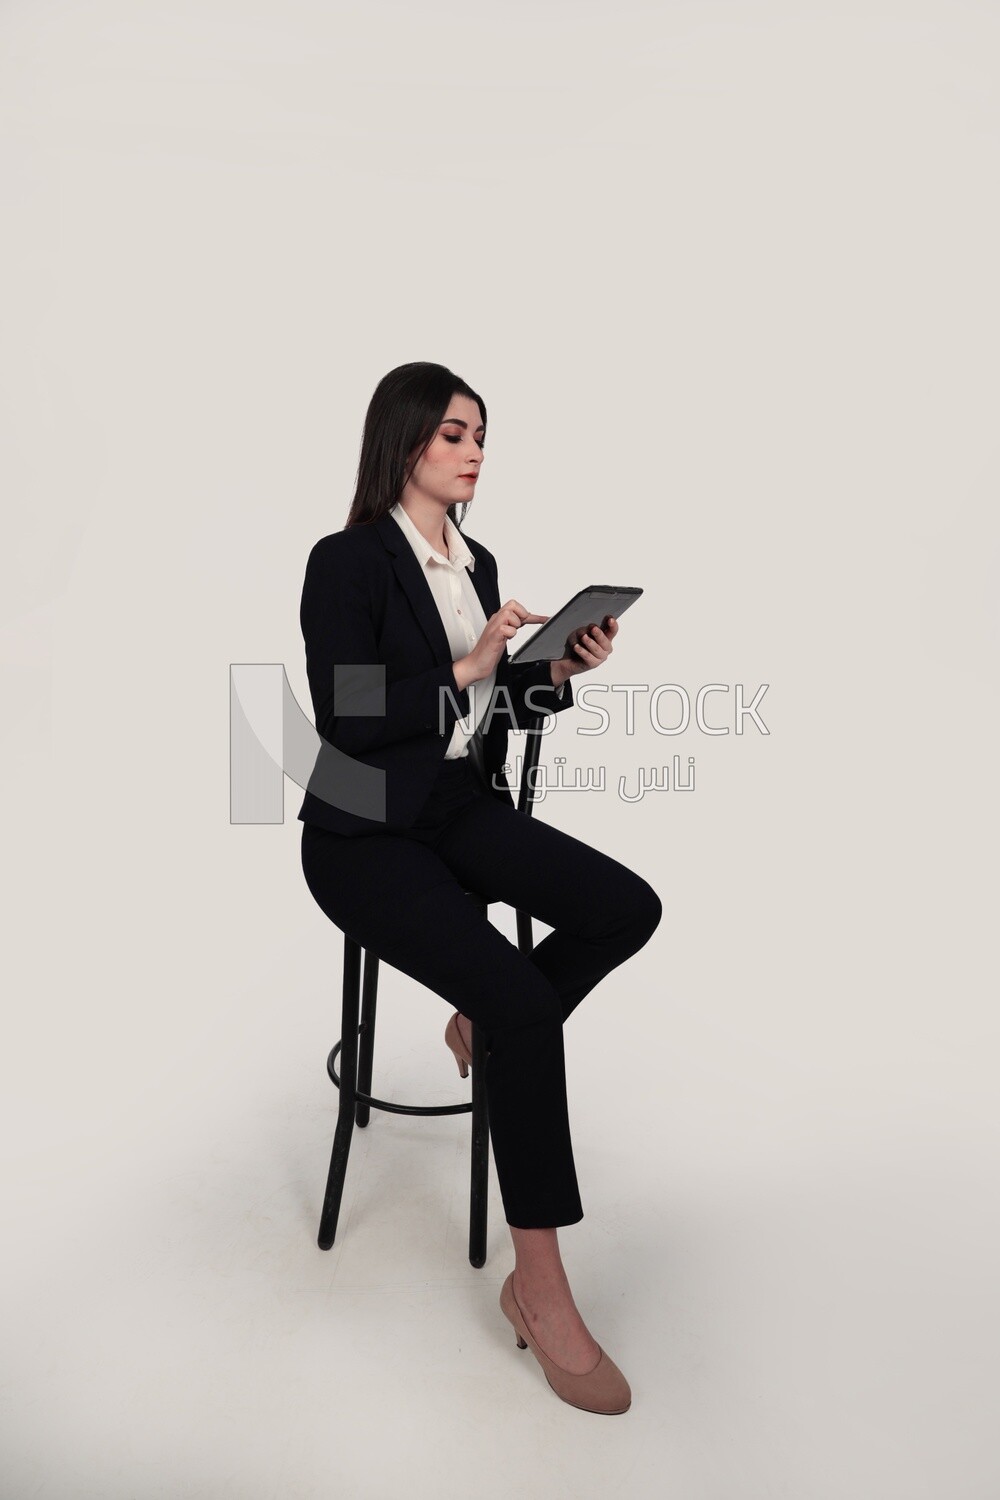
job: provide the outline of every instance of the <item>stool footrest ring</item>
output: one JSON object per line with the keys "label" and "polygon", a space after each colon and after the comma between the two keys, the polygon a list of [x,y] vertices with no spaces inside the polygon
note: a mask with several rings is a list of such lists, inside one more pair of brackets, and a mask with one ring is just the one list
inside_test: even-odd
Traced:
{"label": "stool footrest ring", "polygon": [[[384,1111],[406,1115],[429,1116],[437,1116],[472,1112],[472,1101],[454,1105],[424,1106],[406,1105],[378,1099],[360,1090],[355,1090],[354,1096],[356,1101]],[[331,1080],[338,1089],[342,1086],[334,1065],[335,1060],[342,1047],[342,1039],[335,1044],[327,1059],[327,1071]],[[364,1028],[360,1025],[359,1034]]]}

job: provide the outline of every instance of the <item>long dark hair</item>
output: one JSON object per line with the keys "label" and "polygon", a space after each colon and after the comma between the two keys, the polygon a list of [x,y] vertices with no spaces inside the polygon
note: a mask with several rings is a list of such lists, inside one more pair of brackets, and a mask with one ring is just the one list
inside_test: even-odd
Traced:
{"label": "long dark hair", "polygon": [[[484,400],[459,377],[442,365],[426,362],[415,362],[396,367],[381,379],[371,399],[365,419],[355,492],[344,528],[376,521],[396,504],[413,468],[407,466],[409,455],[417,448],[413,466],[421,458],[443,419],[454,394],[467,396],[478,404],[484,429],[488,420]],[[466,502],[449,505],[448,516],[459,529],[468,507]]]}

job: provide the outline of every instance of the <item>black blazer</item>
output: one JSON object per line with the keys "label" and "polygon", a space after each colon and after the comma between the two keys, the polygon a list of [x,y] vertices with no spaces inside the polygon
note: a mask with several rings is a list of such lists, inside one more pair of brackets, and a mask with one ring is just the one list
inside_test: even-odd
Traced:
{"label": "black blazer", "polygon": [[[298,818],[341,834],[377,833],[385,823],[411,827],[429,795],[456,722],[470,713],[469,691],[457,688],[448,639],[433,595],[412,546],[388,512],[375,522],[358,524],[322,538],[312,548],[306,566],[300,613],[316,727],[323,741]],[[504,767],[510,727],[525,728],[538,713],[556,713],[573,705],[572,683],[567,680],[561,700],[551,682],[549,662],[512,665],[506,646],[498,661],[493,716],[481,739],[490,792],[514,806]],[[501,606],[496,565],[491,552],[463,532],[462,536],[476,560],[470,576],[488,620]],[[384,698],[371,690],[371,673],[362,673],[353,686],[348,664],[384,664]],[[365,812],[348,811],[315,794],[322,788],[343,804],[348,787],[352,804]],[[337,701],[334,705],[335,667],[337,671]],[[524,695],[533,688],[530,706]]]}

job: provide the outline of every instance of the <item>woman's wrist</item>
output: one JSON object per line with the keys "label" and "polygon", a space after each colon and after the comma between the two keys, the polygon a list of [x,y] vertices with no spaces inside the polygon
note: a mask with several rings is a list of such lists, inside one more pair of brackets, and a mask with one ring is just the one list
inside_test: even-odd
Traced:
{"label": "woman's wrist", "polygon": [[[472,683],[480,679],[471,654],[453,661],[452,668],[456,683],[460,690],[464,690]],[[560,687],[570,676],[566,663],[560,660],[551,660],[549,664],[549,675],[553,687]]]}
{"label": "woman's wrist", "polygon": [[453,661],[452,668],[456,683],[460,691],[465,690],[472,682],[476,681],[475,670],[469,655]]}

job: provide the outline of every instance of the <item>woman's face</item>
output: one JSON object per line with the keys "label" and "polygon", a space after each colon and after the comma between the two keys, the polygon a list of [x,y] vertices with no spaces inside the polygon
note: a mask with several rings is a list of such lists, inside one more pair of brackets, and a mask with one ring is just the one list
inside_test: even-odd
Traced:
{"label": "woman's face", "polygon": [[476,482],[484,457],[483,445],[485,432],[478,403],[468,397],[456,393],[452,398],[442,421],[423,454],[417,462],[403,491],[403,495],[431,499],[445,506],[471,501],[475,492]]}

